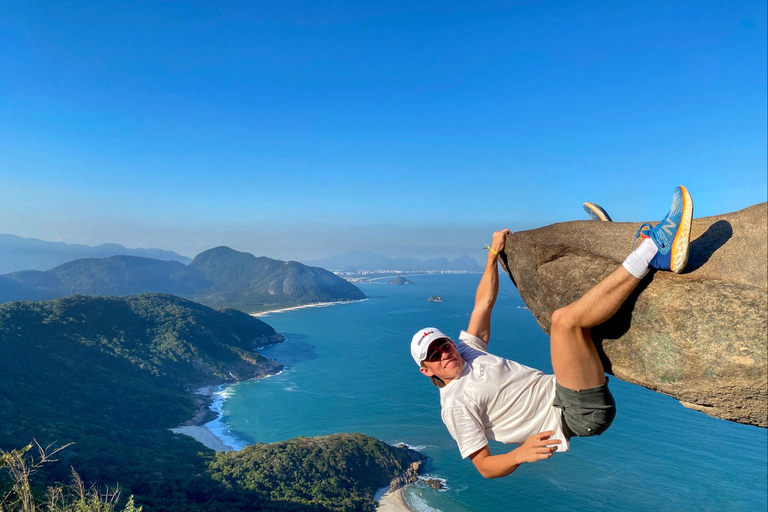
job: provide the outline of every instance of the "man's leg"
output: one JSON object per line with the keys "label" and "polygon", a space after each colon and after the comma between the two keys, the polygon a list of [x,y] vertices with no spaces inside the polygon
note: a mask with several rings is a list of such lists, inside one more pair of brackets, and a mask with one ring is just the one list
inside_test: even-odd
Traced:
{"label": "man's leg", "polygon": [[577,391],[597,387],[605,383],[604,369],[590,334],[590,328],[605,322],[614,315],[639,283],[641,279],[634,276],[622,266],[616,270],[575,302],[553,312],[550,340],[552,364],[557,381],[563,386]]}
{"label": "man's leg", "polygon": [[677,187],[669,214],[654,228],[644,224],[638,231],[637,237],[641,236],[646,240],[625,260],[624,264],[573,303],[553,312],[550,341],[552,364],[557,381],[562,386],[576,391],[598,387],[605,383],[604,369],[590,334],[590,328],[605,322],[615,314],[639,283],[650,267],[678,272],[682,271],[687,261],[690,230],[693,208],[691,197],[684,187]]}

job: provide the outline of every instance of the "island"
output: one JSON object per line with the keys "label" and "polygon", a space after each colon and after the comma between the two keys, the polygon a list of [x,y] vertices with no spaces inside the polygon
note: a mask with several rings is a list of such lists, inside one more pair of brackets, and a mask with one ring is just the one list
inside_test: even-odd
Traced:
{"label": "island", "polygon": [[391,279],[386,282],[388,284],[398,285],[402,285],[413,284],[413,282],[407,279],[402,276],[398,276]]}
{"label": "island", "polygon": [[443,302],[443,300],[441,296],[439,295],[433,295],[426,300],[429,302]]}

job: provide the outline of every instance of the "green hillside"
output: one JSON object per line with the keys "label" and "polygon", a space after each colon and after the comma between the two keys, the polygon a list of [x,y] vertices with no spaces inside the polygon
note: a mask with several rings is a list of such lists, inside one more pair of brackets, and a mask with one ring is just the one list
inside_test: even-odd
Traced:
{"label": "green hillside", "polygon": [[250,312],[263,310],[276,307],[286,307],[321,302],[364,299],[365,295],[354,285],[321,268],[307,266],[297,262],[286,262],[263,257],[256,257],[248,253],[235,251],[226,247],[218,247],[204,252],[195,257],[189,266],[197,270],[205,279],[213,284],[192,297],[200,302],[215,307],[231,307]]}
{"label": "green hillside", "polygon": [[[253,348],[281,341],[282,337],[264,322],[236,310],[217,311],[182,298],[154,293],[120,298],[75,296],[49,301],[0,304],[0,448],[7,451],[24,447],[34,438],[43,445],[75,443],[60,454],[60,462],[47,467],[38,484],[69,480],[71,465],[86,482],[118,483],[147,510],[163,512],[234,512],[250,510],[369,510],[371,478],[336,477],[334,472],[350,465],[375,475],[378,486],[388,485],[388,474],[398,472],[402,464],[391,459],[393,453],[406,460],[410,455],[369,439],[350,438],[344,461],[330,451],[307,459],[319,467],[306,473],[278,473],[291,449],[269,446],[257,465],[247,458],[251,450],[221,458],[190,438],[168,431],[194,417],[199,405],[189,390],[208,384],[240,380],[278,371],[282,365],[259,355]],[[245,482],[269,478],[277,485],[271,492],[250,488]],[[319,493],[295,498],[295,489],[310,481]],[[236,467],[244,482],[231,480],[229,466]],[[5,477],[0,471],[0,492]],[[272,466],[278,472],[268,478]],[[374,458],[369,451],[382,452]]]}
{"label": "green hillside", "polygon": [[279,496],[276,501],[281,510],[290,510],[298,506],[315,506],[320,510],[342,512],[351,510],[374,511],[372,498],[377,490],[397,476],[403,474],[413,462],[423,462],[423,457],[415,452],[390,446],[371,437],[360,434],[335,434],[328,436],[313,438],[298,438],[283,442],[248,446],[239,452],[217,453],[215,459],[209,466],[213,478],[241,495],[254,495],[262,497]]}
{"label": "green hillside", "polygon": [[24,300],[49,300],[73,294],[104,296],[123,296],[150,292],[174,294],[216,308],[226,307],[238,309],[248,313],[314,303],[362,299],[366,296],[355,286],[323,269],[311,267],[295,262],[286,262],[240,252],[224,247],[219,247],[200,254],[188,265],[173,261],[166,261],[134,256],[115,256],[98,259],[82,259],[66,263],[46,271],[20,271],[0,276],[0,302]]}

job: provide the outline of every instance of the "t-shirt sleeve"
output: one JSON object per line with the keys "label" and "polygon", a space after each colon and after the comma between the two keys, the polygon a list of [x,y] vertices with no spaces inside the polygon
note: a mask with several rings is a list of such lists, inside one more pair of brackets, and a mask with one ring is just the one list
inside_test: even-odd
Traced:
{"label": "t-shirt sleeve", "polygon": [[488,343],[481,339],[465,331],[460,332],[459,340],[464,343],[464,344],[480,350],[486,352],[488,347]]}
{"label": "t-shirt sleeve", "polygon": [[447,408],[442,411],[442,418],[449,432],[458,445],[462,458],[466,458],[473,453],[479,450],[488,444],[483,425],[476,413],[470,408],[464,405]]}

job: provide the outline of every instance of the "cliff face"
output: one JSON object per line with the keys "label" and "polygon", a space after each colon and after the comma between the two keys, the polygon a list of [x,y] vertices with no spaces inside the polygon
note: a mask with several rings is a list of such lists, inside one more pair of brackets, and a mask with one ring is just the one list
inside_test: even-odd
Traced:
{"label": "cliff face", "polygon": [[[651,272],[613,319],[591,330],[607,372],[625,380],[674,397],[685,406],[719,418],[767,428],[768,338],[768,251],[767,246],[768,202],[738,212],[693,220],[689,263],[683,273]],[[549,333],[551,312],[574,301],[620,265],[627,255],[639,223],[621,223],[574,221],[508,235],[502,263],[544,331]]]}

